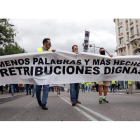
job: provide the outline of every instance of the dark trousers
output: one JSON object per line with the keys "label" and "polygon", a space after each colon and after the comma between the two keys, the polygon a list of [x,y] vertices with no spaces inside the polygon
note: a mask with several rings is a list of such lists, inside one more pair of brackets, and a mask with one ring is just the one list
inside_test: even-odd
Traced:
{"label": "dark trousers", "polygon": [[111,93],[113,88],[113,92],[115,92],[115,84],[112,84],[111,87]]}
{"label": "dark trousers", "polygon": [[30,95],[31,93],[31,88],[29,84],[26,84],[26,91],[28,95],[28,90]]}
{"label": "dark trousers", "polygon": [[97,83],[96,86],[96,91],[98,92],[99,85]]}
{"label": "dark trousers", "polygon": [[1,90],[3,95],[3,86],[0,86],[0,92]]}
{"label": "dark trousers", "polygon": [[77,101],[78,100],[79,92],[79,83],[74,83],[70,84],[70,95],[71,101]]}

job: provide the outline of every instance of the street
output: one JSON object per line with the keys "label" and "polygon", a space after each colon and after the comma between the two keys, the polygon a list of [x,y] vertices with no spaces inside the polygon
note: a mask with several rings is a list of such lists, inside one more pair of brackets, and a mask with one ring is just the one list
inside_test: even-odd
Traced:
{"label": "street", "polygon": [[6,93],[2,95],[0,95],[0,121],[140,121],[140,93],[136,92],[132,94],[127,94],[123,91],[118,92],[114,93],[108,93],[108,97],[109,103],[107,103],[99,104],[98,99],[98,93],[94,91],[95,92],[89,93],[87,92],[83,93],[80,91],[79,95],[79,99],[82,103],[81,105],[77,104],[75,107],[71,106],[70,97],[70,93],[66,92],[61,92],[61,94],[57,96],[56,92],[50,92],[49,94],[48,101],[47,105],[48,109],[47,111],[41,109],[37,102],[36,97],[33,97],[30,95],[27,96],[25,92],[23,93],[16,93],[13,97],[8,93]]}

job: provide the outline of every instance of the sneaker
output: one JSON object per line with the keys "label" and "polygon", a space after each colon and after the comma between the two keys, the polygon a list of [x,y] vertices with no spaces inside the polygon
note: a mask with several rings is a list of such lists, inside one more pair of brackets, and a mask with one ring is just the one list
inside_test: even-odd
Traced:
{"label": "sneaker", "polygon": [[109,101],[105,98],[102,100],[107,103],[109,103]]}
{"label": "sneaker", "polygon": [[102,100],[103,100],[101,96],[99,99],[99,103],[102,104]]}

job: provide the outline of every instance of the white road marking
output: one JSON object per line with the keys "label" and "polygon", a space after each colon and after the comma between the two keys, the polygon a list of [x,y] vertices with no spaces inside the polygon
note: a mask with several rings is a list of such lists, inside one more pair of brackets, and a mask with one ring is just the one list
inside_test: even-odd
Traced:
{"label": "white road marking", "polygon": [[[97,121],[97,119],[96,119],[85,112],[77,107],[74,107],[75,109],[85,116],[90,120],[93,121]],[[61,96],[59,96],[60,98],[66,102],[71,105],[71,103]]]}
{"label": "white road marking", "polygon": [[[114,121],[112,120],[111,119],[104,116],[86,107],[82,105],[78,104],[77,105],[83,108],[93,114],[101,118],[106,121]],[[69,100],[70,100],[70,99],[62,95],[60,96],[62,96],[66,99]]]}

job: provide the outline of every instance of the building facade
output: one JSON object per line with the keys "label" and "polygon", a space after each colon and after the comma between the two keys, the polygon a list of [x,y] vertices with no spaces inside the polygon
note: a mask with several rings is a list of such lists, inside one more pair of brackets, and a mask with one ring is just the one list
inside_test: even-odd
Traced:
{"label": "building facade", "polygon": [[138,54],[139,56],[140,44],[140,19],[114,19],[114,20],[116,27],[115,26],[116,30],[116,43],[117,41],[116,51],[118,56],[132,55],[136,55]]}
{"label": "building facade", "polygon": [[[116,51],[118,56],[133,55],[140,55],[140,19],[114,19],[115,26],[116,32],[116,40],[117,44],[116,48],[115,52]],[[139,82],[135,82],[134,87],[134,89],[138,89],[140,88],[139,85],[140,85]],[[124,86],[125,89],[126,87],[126,82],[123,82]]]}

